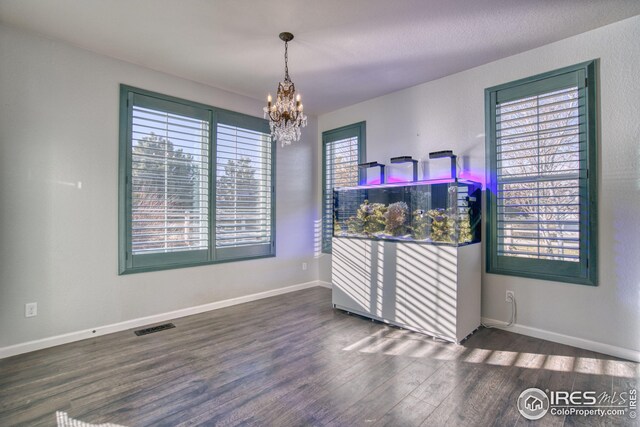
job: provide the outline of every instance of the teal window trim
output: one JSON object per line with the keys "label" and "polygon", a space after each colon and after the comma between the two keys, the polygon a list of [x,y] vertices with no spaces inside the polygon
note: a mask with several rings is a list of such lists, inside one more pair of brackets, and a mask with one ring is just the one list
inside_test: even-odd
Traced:
{"label": "teal window trim", "polygon": [[[597,242],[598,231],[597,192],[597,141],[598,137],[597,98],[597,79],[598,59],[582,63],[486,89],[485,96],[486,166],[486,269],[487,273],[506,275],[586,285],[597,286],[598,281]],[[579,123],[585,139],[579,142],[586,148],[580,156],[580,173],[581,183],[579,193],[579,261],[575,262],[506,256],[502,256],[498,254],[497,157],[496,107],[498,103],[540,94],[571,86],[577,86],[584,94],[584,101],[579,104],[580,114],[584,114],[584,120]]]}
{"label": "teal window trim", "polygon": [[[119,275],[180,268],[270,257],[275,257],[276,253],[275,192],[276,162],[274,141],[270,141],[270,207],[270,229],[269,242],[265,244],[229,247],[224,251],[217,251],[215,246],[216,230],[216,210],[215,206],[217,125],[221,124],[269,134],[269,123],[263,119],[207,105],[149,91],[122,84],[120,88],[119,147],[119,192],[118,197]],[[208,122],[209,129],[208,146],[208,202],[207,207],[208,223],[208,248],[201,250],[190,250],[140,255],[132,255],[132,191],[131,187],[132,165],[132,113],[134,97],[142,99],[145,107],[154,107],[159,110],[189,116]]]}
{"label": "teal window trim", "polygon": [[[331,253],[331,237],[333,233],[333,216],[328,217],[326,209],[329,198],[333,199],[333,193],[329,194],[326,190],[327,178],[327,149],[328,145],[334,142],[354,137],[358,139],[358,163],[365,163],[366,155],[366,121],[356,123],[327,131],[322,132],[322,217],[321,244],[323,253]],[[358,181],[361,182],[364,176],[364,171],[358,170]]]}

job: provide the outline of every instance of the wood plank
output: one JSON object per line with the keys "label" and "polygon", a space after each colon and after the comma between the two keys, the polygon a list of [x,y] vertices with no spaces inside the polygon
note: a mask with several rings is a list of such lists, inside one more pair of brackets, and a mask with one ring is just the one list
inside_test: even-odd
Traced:
{"label": "wood plank", "polygon": [[424,421],[433,411],[435,407],[426,403],[425,402],[410,395],[408,395],[399,403],[384,415],[374,426],[379,427],[416,426],[421,425]]}

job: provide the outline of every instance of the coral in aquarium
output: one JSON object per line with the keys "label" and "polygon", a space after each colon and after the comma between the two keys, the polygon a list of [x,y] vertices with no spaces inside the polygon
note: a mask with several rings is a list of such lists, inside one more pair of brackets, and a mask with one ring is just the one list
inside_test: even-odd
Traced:
{"label": "coral in aquarium", "polygon": [[459,226],[459,230],[458,243],[467,243],[472,241],[470,218],[468,214],[460,215],[459,222],[458,221]]}
{"label": "coral in aquarium", "polygon": [[345,223],[347,227],[347,233],[352,234],[362,234],[364,231],[364,224],[362,220],[356,216],[353,216],[348,218],[345,222]]}
{"label": "coral in aquarium", "polygon": [[387,209],[386,206],[380,203],[371,203],[367,200],[365,200],[358,209],[355,217],[351,217],[346,221],[347,227],[349,233],[371,235],[384,231],[385,227],[385,219],[384,215]]}
{"label": "coral in aquarium", "polygon": [[429,217],[425,211],[421,209],[418,209],[413,212],[413,216],[412,237],[416,240],[425,240],[429,237],[429,233],[431,225],[431,221]]}
{"label": "coral in aquarium", "polygon": [[405,202],[396,202],[389,205],[388,206],[384,217],[386,221],[385,230],[384,228],[385,233],[395,236],[399,236],[403,235],[407,232],[406,221],[409,208]]}
{"label": "coral in aquarium", "polygon": [[437,208],[439,209],[433,209],[428,211],[427,214],[431,221],[431,237],[432,241],[437,242],[453,243],[455,240],[455,220],[452,216],[449,209]]}
{"label": "coral in aquarium", "polygon": [[333,225],[333,234],[335,235],[339,235],[343,234],[343,230],[341,225],[337,219],[335,215],[334,214]]}

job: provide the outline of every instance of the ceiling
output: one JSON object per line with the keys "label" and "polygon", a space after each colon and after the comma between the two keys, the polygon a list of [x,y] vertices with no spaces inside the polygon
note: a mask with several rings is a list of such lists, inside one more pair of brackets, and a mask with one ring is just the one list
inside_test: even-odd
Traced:
{"label": "ceiling", "polygon": [[25,29],[106,55],[264,101],[267,92],[274,92],[284,73],[284,45],[277,35],[283,31],[292,32],[296,37],[289,45],[289,68],[291,77],[303,98],[306,113],[319,114],[445,76],[584,32],[640,13],[640,0],[269,0],[4,0],[0,0],[0,22]]}

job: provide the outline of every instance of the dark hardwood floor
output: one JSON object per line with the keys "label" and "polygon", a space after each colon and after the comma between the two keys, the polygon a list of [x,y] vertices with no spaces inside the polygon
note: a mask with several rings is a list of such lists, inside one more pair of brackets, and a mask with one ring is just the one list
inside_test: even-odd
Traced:
{"label": "dark hardwood floor", "polygon": [[67,411],[71,417],[94,423],[112,422],[128,426],[238,425],[424,426],[607,425],[633,425],[629,416],[598,417],[564,417],[548,415],[536,422],[526,421],[516,409],[516,399],[524,389],[620,391],[638,387],[639,365],[592,352],[498,330],[482,328],[461,345],[438,342],[421,335],[383,325],[332,309],[329,289],[315,288],[175,320],[176,328],[138,337],[131,330],[0,360],[0,426],[55,426],[55,410]]}

